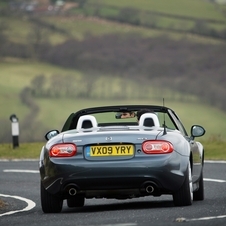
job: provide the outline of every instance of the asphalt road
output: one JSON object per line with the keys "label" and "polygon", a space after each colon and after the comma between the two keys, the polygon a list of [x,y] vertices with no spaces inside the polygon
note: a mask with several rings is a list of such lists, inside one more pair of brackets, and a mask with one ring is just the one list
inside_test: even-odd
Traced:
{"label": "asphalt road", "polygon": [[160,226],[183,225],[188,226],[192,225],[209,226],[226,226],[226,162],[205,163],[204,173],[205,199],[204,201],[193,202],[193,206],[183,207],[174,207],[173,204],[172,196],[150,197],[126,200],[98,199],[94,199],[86,200],[84,208],[68,208],[65,201],[62,213],[56,214],[45,214],[41,211],[39,192],[39,184],[38,161],[0,161],[0,199],[4,200],[7,204],[6,208],[0,210],[0,226],[6,226],[10,225],[33,226],[37,225],[46,226],[64,226],[68,225],[81,226],[132,226],[147,225]]}

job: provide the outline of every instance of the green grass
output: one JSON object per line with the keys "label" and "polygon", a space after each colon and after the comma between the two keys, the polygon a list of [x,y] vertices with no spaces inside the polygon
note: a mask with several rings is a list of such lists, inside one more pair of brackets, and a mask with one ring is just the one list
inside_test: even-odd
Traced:
{"label": "green grass", "polygon": [[19,95],[23,88],[30,85],[31,80],[37,75],[44,74],[47,78],[55,74],[59,74],[63,76],[72,74],[76,76],[80,75],[79,71],[61,68],[47,64],[43,63],[39,63],[30,61],[26,61],[11,59],[7,59],[4,61],[0,62],[0,109],[1,107],[0,115],[0,119],[8,120],[9,116],[13,113],[15,113],[19,115],[22,120],[29,110],[25,105],[21,104],[20,100]]}
{"label": "green grass", "polygon": [[44,74],[47,78],[55,74],[66,75],[80,75],[81,73],[75,70],[74,70],[58,67],[57,66],[45,63],[28,60],[21,60],[9,58],[6,59],[2,59],[0,62],[0,70],[1,68],[0,75],[1,79],[0,84],[2,87],[11,91],[16,92],[20,91],[24,87],[29,85],[31,81],[35,76]]}
{"label": "green grass", "polygon": [[44,142],[42,143],[21,143],[20,142],[19,147],[13,148],[13,145],[9,143],[4,144],[0,144],[0,158],[3,159],[38,159],[40,154],[41,149],[44,144]]}
{"label": "green grass", "polygon": [[118,0],[113,0],[115,1],[107,0],[88,0],[89,4],[98,4],[106,6],[111,6],[119,8],[124,8],[126,7],[138,9],[138,10],[151,11],[168,14],[180,16],[184,16],[203,19],[210,19],[226,21],[226,19],[223,14],[220,10],[216,10],[216,5],[207,1],[199,0],[157,0],[159,1],[153,0],[122,0],[124,1]]}
{"label": "green grass", "polygon": [[[4,125],[0,127],[0,133],[5,130],[6,125],[10,126],[9,116],[15,112],[19,118],[19,122],[25,121],[30,110],[20,102],[19,94],[24,87],[29,85],[31,80],[36,76],[42,74],[48,77],[52,76],[53,74],[81,76],[81,72],[66,69],[39,62],[10,59],[5,60],[1,59],[0,66],[0,119]],[[138,34],[144,37],[155,37],[163,35],[173,39],[187,39],[194,42],[215,44],[220,41],[188,34],[184,34],[155,29],[150,29],[112,22],[99,19],[71,17],[65,18],[59,16],[55,17],[42,18],[62,29],[69,31],[69,35],[55,31],[51,31],[42,28],[42,34],[44,39],[49,40],[51,44],[56,44],[64,42],[69,38],[76,38],[80,40],[84,39],[88,35],[92,35],[99,36],[110,33],[127,34]],[[203,103],[195,102],[191,103],[179,101],[172,101],[167,99],[167,95],[163,94],[167,105],[175,110],[183,121],[188,132],[191,125],[196,124],[200,124],[204,126],[206,130],[206,135],[199,139],[204,145],[205,151],[205,160],[226,160],[226,123],[226,113]],[[207,1],[195,0],[122,0],[90,0],[89,2],[104,5],[102,15],[110,15],[117,14],[122,7],[133,7],[139,10],[169,14],[177,16],[184,16],[202,19],[211,19],[221,21],[226,21],[224,14],[226,11],[226,6],[214,5]],[[149,99],[143,100],[136,99],[124,100],[120,100],[68,99],[64,98],[58,99],[40,99],[36,100],[40,108],[37,120],[46,126],[47,129],[61,129],[64,122],[70,113],[86,107],[123,104],[162,104],[160,100],[154,100],[151,95]],[[0,14],[0,21],[4,23],[7,28],[4,32],[9,40],[17,43],[30,44],[32,40],[29,38],[35,32],[35,26],[26,17],[20,18],[14,17],[2,17]],[[40,151],[45,142],[43,136],[43,131],[38,139],[44,142],[34,143],[20,143],[19,147],[14,150],[11,143],[0,143],[0,159],[39,159]],[[194,22],[190,20],[180,20],[157,15],[156,25],[160,28],[168,28],[188,30],[194,26]],[[220,31],[225,29],[225,24],[209,24],[211,27]],[[113,6],[119,9],[108,8],[108,6]],[[7,4],[0,2],[0,7]],[[0,210],[3,205],[0,199]],[[39,131],[39,126],[34,129]],[[23,135],[23,130],[19,132]]]}
{"label": "green grass", "polygon": [[[154,29],[150,29],[143,27],[138,27],[127,24],[123,24],[109,21],[106,21],[102,19],[92,18],[87,18],[83,17],[81,18],[77,17],[67,18],[63,20],[61,17],[50,17],[48,19],[49,23],[53,23],[57,21],[57,28],[65,28],[70,31],[71,35],[75,38],[80,40],[84,39],[87,35],[100,36],[108,34],[120,34],[122,35],[129,34],[133,35],[134,34],[140,35],[142,37],[156,37],[164,35],[165,31]],[[177,33],[173,32],[167,32],[167,34],[170,38],[177,39],[184,39],[184,34]],[[51,43],[56,44],[60,43],[66,40],[67,37],[57,39],[55,36],[51,35],[50,37]],[[196,41],[194,42],[199,42],[200,38],[196,36],[192,36],[188,39]],[[208,38],[207,41],[212,43],[212,40]]]}
{"label": "green grass", "polygon": [[[189,33],[196,27],[196,23],[200,21],[205,21],[206,29],[208,29],[209,34],[211,34],[211,29],[219,32],[224,32],[226,28],[225,7],[208,1],[198,0],[170,0],[172,1],[164,0],[143,0],[139,1],[133,0],[128,0],[122,1],[118,0],[114,1],[104,0],[89,0],[85,7],[84,13],[91,16],[97,14],[102,17],[107,18],[118,17],[120,14],[125,20],[126,18],[121,11],[127,9],[127,13],[132,14],[136,20],[138,24],[145,26],[149,26],[154,27],[157,29],[164,30],[171,34],[176,35],[178,30],[181,32],[185,31]],[[132,9],[136,10],[133,13]]]}
{"label": "green grass", "polygon": [[[18,17],[11,16],[9,17],[0,17],[3,24],[4,24],[7,26],[5,32],[5,34],[9,37],[11,41],[18,43],[23,43],[29,41],[28,36],[32,31],[33,28],[32,23],[27,20],[26,17],[25,17],[18,19]],[[21,29],[22,28],[24,29]]]}
{"label": "green grass", "polygon": [[[40,19],[49,23],[54,27],[66,31],[66,33],[59,31],[61,30],[44,28],[45,27],[38,28],[40,32],[42,41],[48,41],[53,45],[61,43],[71,38],[83,39],[88,35],[100,36],[106,34],[114,33],[121,34],[138,34],[144,37],[168,36],[169,38],[178,39],[182,39],[186,38],[195,42],[213,42],[214,38],[204,38],[194,35],[185,34],[178,32],[167,30],[170,29],[179,29],[189,31],[194,25],[194,21],[166,16],[169,14],[173,16],[187,16],[193,18],[208,19],[212,19],[226,22],[226,19],[223,15],[224,8],[216,7],[211,3],[198,0],[170,0],[172,1],[164,0],[157,1],[155,0],[143,0],[139,1],[131,0],[119,1],[91,0],[88,5],[101,4],[100,13],[105,16],[113,14],[117,14],[122,7],[133,7],[139,10],[152,11],[156,13],[152,15],[144,18],[142,12],[139,19],[151,22],[157,18],[156,23],[157,29],[149,29],[144,27],[134,26],[109,21],[92,17],[82,17],[74,15],[66,17],[60,16],[42,16]],[[8,39],[13,42],[31,45],[34,41],[32,37],[37,30],[37,26],[29,20],[27,16],[20,17],[12,15],[8,16],[0,16],[0,19],[6,28],[4,32]],[[208,25],[217,30],[222,30],[226,29],[226,24],[210,24]],[[158,15],[158,13],[167,13],[164,15]],[[116,9],[108,8],[112,6],[116,7]],[[219,40],[214,41],[219,42]]]}
{"label": "green grass", "polygon": [[205,140],[201,141],[204,146],[205,154],[205,159],[208,160],[226,160],[226,142],[216,137],[213,137],[213,139]]}
{"label": "green grass", "polygon": [[[45,125],[50,129],[55,128],[60,130],[66,118],[70,113],[83,108],[102,105],[145,104],[162,104],[161,99],[165,96],[166,105],[172,108],[177,112],[184,123],[188,132],[191,125],[196,124],[202,124],[206,129],[206,134],[202,139],[212,148],[206,150],[207,154],[211,158],[224,158],[224,148],[225,143],[213,144],[208,140],[215,138],[226,140],[226,122],[226,113],[204,103],[201,103],[197,100],[191,103],[182,101],[171,101],[166,93],[162,93],[158,100],[154,99],[151,92],[147,99],[141,100],[134,97],[128,100],[124,100],[118,97],[118,100],[88,99],[69,99],[65,98],[57,99],[37,99],[36,101],[40,107],[37,120]],[[49,78],[53,74],[81,76],[81,72],[66,69],[39,62],[10,59],[5,60],[1,59],[0,66],[0,120],[4,121],[10,126],[9,116],[14,112],[19,118],[20,122],[26,120],[26,116],[30,110],[20,102],[19,94],[24,87],[29,85],[32,79],[38,75],[43,74]],[[144,37],[154,37],[163,35],[175,39],[185,39],[196,42],[205,43],[219,43],[213,39],[175,32],[162,31],[157,29],[151,29],[113,22],[95,18],[81,17],[73,16],[65,18],[60,16],[48,17],[43,16],[42,19],[47,21],[55,26],[68,31],[70,35],[54,31],[48,31],[44,29],[44,38],[54,44],[62,43],[70,37],[80,39],[84,39],[87,35],[92,35],[99,36],[110,33],[129,34],[138,34]],[[184,16],[203,19],[212,19],[220,21],[226,21],[223,12],[226,12],[226,6],[214,5],[207,1],[197,0],[142,0],[138,1],[132,0],[117,0],[113,1],[107,0],[90,0],[88,4],[103,4],[103,14],[107,15],[111,14],[115,14],[124,7],[133,7],[142,10],[158,13],[163,13],[178,16]],[[7,26],[5,33],[10,40],[19,43],[29,43],[28,36],[34,32],[34,25],[26,17],[18,18],[13,16],[9,17],[4,17],[0,15],[0,21],[4,21]],[[177,20],[172,17],[160,16],[158,22],[158,26],[165,28],[170,27],[177,29],[178,28],[190,29],[194,23],[190,20]],[[33,154],[28,151],[24,151],[27,145],[23,143],[17,150],[10,149],[10,144],[1,145],[0,149],[0,153],[13,156],[20,153],[24,156],[31,154],[30,158],[40,152],[40,147],[36,148],[34,144],[33,148],[38,152]],[[211,26],[220,30],[225,29],[225,25],[213,24]],[[117,89],[115,81],[109,79],[108,83],[113,84],[115,90]],[[130,81],[127,86],[131,86]],[[0,130],[5,130],[2,126]],[[44,138],[40,136],[40,141]],[[1,152],[2,147],[5,151]],[[153,91],[155,87],[151,87]],[[114,10],[111,6],[115,7]]]}
{"label": "green grass", "polygon": [[[107,84],[111,84],[111,91],[113,92],[120,93],[118,82],[121,81],[114,78],[109,78],[104,82],[106,91],[102,94],[100,93],[101,98],[92,98],[86,99],[76,98],[60,98],[50,99],[46,98],[38,99],[34,99],[40,108],[37,117],[35,120],[45,126],[45,131],[49,129],[61,129],[64,122],[71,112],[74,112],[82,108],[92,107],[97,106],[133,104],[154,104],[161,105],[163,96],[165,99],[165,105],[175,110],[178,114],[189,133],[191,125],[198,124],[205,126],[206,132],[205,139],[212,137],[221,137],[226,140],[226,123],[222,123],[226,121],[226,113],[216,108],[204,103],[200,103],[198,99],[194,99],[192,102],[180,100],[181,94],[177,93],[173,96],[178,96],[178,101],[170,99],[167,91],[162,90],[161,94],[159,92],[158,101],[154,95],[155,93],[155,87],[153,87],[149,84],[151,92],[147,96],[145,99],[137,99],[134,90],[139,90],[132,81],[127,81],[127,90],[124,90],[123,95],[127,96],[128,100],[121,97],[117,99],[103,99],[103,96],[110,95]],[[9,116],[12,114],[16,114],[21,122],[25,121],[29,110],[26,106],[22,104],[20,99],[19,94],[24,87],[29,85],[32,79],[37,75],[44,74],[48,78],[55,74],[65,76],[69,74],[78,77],[82,75],[79,71],[69,70],[42,63],[28,61],[16,62],[10,61],[0,63],[0,109],[0,120],[5,121],[4,125],[8,124],[9,128],[10,126]],[[99,92],[103,90],[95,88],[93,92]],[[42,126],[38,126],[35,131],[40,130]],[[43,135],[40,135],[39,140],[43,140]],[[99,86],[103,86],[103,83],[99,83]],[[39,134],[45,134],[41,130]],[[23,137],[23,131],[21,131],[22,135]],[[131,96],[131,90],[133,91]]]}

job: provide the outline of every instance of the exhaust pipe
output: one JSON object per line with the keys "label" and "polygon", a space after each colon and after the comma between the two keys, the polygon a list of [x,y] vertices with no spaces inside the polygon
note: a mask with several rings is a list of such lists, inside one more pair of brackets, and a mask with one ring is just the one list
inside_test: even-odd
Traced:
{"label": "exhaust pipe", "polygon": [[69,184],[65,186],[64,191],[70,195],[71,196],[75,196],[77,194],[78,188],[76,184]]}
{"label": "exhaust pipe", "polygon": [[148,181],[144,182],[141,186],[141,192],[144,193],[152,194],[152,193],[156,192],[158,187],[156,183],[152,181]]}
{"label": "exhaust pipe", "polygon": [[147,194],[148,192],[149,194],[154,192],[154,187],[150,185],[148,185],[145,190],[146,190]]}
{"label": "exhaust pipe", "polygon": [[77,191],[75,188],[70,188],[69,191],[69,195],[73,196],[76,195]]}

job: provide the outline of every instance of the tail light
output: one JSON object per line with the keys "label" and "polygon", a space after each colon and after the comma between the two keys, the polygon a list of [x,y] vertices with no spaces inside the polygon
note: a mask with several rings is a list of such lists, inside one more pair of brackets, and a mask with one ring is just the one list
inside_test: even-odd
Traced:
{"label": "tail light", "polygon": [[65,143],[61,144],[57,144],[51,147],[50,152],[49,150],[49,155],[52,157],[69,157],[73,156],[77,153],[77,149],[76,145],[75,145],[71,143]]}
{"label": "tail light", "polygon": [[170,142],[162,140],[148,140],[144,142],[143,141],[142,148],[143,152],[147,154],[167,154],[172,152],[174,148],[173,149],[173,145]]}

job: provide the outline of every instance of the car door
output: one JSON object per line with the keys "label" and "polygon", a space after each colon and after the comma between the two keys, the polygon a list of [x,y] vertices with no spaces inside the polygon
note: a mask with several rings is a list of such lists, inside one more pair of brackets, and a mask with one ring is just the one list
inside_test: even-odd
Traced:
{"label": "car door", "polygon": [[169,114],[176,127],[184,136],[189,143],[192,157],[192,178],[193,182],[197,180],[198,179],[202,169],[202,155],[200,149],[199,151],[199,147],[193,137],[190,134],[190,138],[188,135],[185,129],[185,128],[179,118],[174,111],[170,110],[169,109]]}
{"label": "car door", "polygon": [[192,174],[193,175],[192,180],[194,182],[199,178],[202,168],[202,155],[196,142],[194,139],[190,139],[190,141],[189,141],[192,154],[193,159]]}

